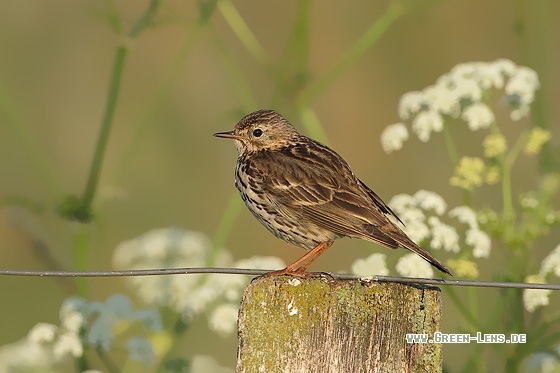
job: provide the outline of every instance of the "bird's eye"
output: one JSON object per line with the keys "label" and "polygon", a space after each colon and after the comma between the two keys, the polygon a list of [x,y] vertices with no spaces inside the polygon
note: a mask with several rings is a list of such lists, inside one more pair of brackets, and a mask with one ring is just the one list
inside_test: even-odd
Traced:
{"label": "bird's eye", "polygon": [[264,132],[260,129],[258,128],[253,131],[253,136],[258,137],[260,137],[263,133]]}

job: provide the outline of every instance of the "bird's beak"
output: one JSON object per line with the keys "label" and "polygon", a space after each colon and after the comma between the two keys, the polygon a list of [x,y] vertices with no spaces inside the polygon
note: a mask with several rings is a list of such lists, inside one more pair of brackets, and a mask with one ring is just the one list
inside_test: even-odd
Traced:
{"label": "bird's beak", "polygon": [[240,138],[241,137],[236,135],[235,136],[234,131],[230,131],[226,132],[222,132],[214,133],[213,136],[223,138],[237,139],[238,141]]}

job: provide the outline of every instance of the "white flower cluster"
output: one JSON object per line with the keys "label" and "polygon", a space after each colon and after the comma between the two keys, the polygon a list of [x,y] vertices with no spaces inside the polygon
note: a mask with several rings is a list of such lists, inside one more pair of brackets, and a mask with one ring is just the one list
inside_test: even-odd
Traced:
{"label": "white flower cluster", "polygon": [[553,250],[552,250],[550,254],[542,260],[541,267],[541,276],[545,277],[549,274],[553,274],[558,277],[560,277],[560,244]]}
{"label": "white flower cluster", "polygon": [[[450,71],[437,79],[436,83],[420,91],[408,92],[401,97],[398,108],[398,113],[402,121],[412,119],[412,129],[421,141],[425,142],[429,140],[432,132],[442,132],[445,117],[465,120],[470,130],[474,131],[488,127],[495,119],[492,110],[483,102],[486,97],[488,91],[493,89],[504,90],[504,99],[513,109],[510,115],[512,119],[516,121],[529,114],[531,104],[535,98],[535,92],[540,86],[537,74],[534,70],[523,66],[518,66],[508,59],[499,59],[492,62],[475,62],[459,64]],[[406,126],[402,123],[389,125],[384,131],[381,136],[382,147],[386,153],[401,149],[403,142],[407,140],[409,136]]]}
{"label": "white flower cluster", "polygon": [[[107,351],[111,348],[119,330],[123,333],[128,326],[141,325],[147,334],[162,331],[162,326],[159,313],[153,310],[135,310],[130,298],[116,293],[104,302],[90,302],[78,297],[70,297],[63,302],[59,312],[60,326],[48,323],[39,323],[32,327],[26,338],[10,345],[2,346],[0,350],[0,366],[10,366],[18,371],[42,371],[58,363],[81,357],[86,346]],[[129,358],[150,365],[155,357],[155,351],[149,339],[139,336],[135,336],[128,339],[126,343],[129,351]]]}
{"label": "white flower cluster", "polygon": [[[550,273],[560,278],[560,244],[547,256],[542,260],[539,274],[526,277],[526,282],[535,283],[546,283],[546,278]],[[549,303],[549,298],[553,290],[535,289],[526,289],[523,293],[523,298],[525,309],[530,312],[533,312],[536,308],[548,305]]]}
{"label": "white flower cluster", "polygon": [[465,240],[466,244],[473,248],[473,257],[478,258],[488,258],[490,253],[491,245],[491,239],[484,231],[480,230],[475,212],[467,206],[459,206],[449,211],[449,216],[456,219],[460,222],[467,225],[468,227]]}
{"label": "white flower cluster", "polygon": [[389,271],[386,264],[386,255],[384,254],[375,253],[364,259],[358,259],[352,264],[351,271],[354,274],[362,276],[367,276],[378,275],[385,276],[389,274]]}
{"label": "white flower cluster", "polygon": [[[444,223],[441,219],[447,210],[447,205],[443,198],[434,192],[421,190],[413,195],[401,194],[395,196],[390,200],[389,204],[405,224],[404,230],[411,239],[418,243],[429,240],[429,244],[432,249],[442,249],[446,251],[456,253],[460,251],[460,235],[455,227]],[[489,256],[491,245],[490,236],[480,229],[475,212],[467,206],[460,206],[452,209],[448,212],[448,216],[455,219],[466,226],[465,237],[465,243],[472,248],[472,255],[476,258],[485,258]],[[403,263],[397,264],[397,271],[404,275],[411,275],[410,272],[418,273],[417,269],[407,271],[405,264],[409,263],[411,267],[420,268],[408,258],[402,257]],[[429,277],[429,271],[425,271],[421,277]],[[431,270],[430,265],[426,268]]]}
{"label": "white flower cluster", "polygon": [[[139,297],[146,303],[153,306],[165,306],[182,315],[185,322],[204,312],[208,313],[209,328],[220,335],[228,335],[236,331],[237,315],[240,299],[244,289],[250,281],[250,277],[242,275],[206,274],[208,275],[127,277],[126,279],[134,288]],[[175,227],[152,230],[136,238],[119,244],[114,253],[113,264],[118,269],[174,268],[185,267],[206,267],[212,249],[210,240],[202,233],[189,231]],[[225,250],[220,250],[215,256],[212,265],[220,267],[252,268],[257,269],[280,269],[286,266],[283,261],[274,257],[254,257],[234,262],[231,254]]]}
{"label": "white flower cluster", "polygon": [[38,372],[45,371],[46,368],[54,364],[55,360],[51,349],[45,348],[37,343],[31,342],[26,338],[23,338],[18,341],[0,346],[0,373],[23,372]]}
{"label": "white flower cluster", "polygon": [[434,276],[433,270],[431,265],[418,255],[414,253],[410,253],[400,257],[396,265],[397,272],[403,276],[412,277],[426,278],[430,278]]}

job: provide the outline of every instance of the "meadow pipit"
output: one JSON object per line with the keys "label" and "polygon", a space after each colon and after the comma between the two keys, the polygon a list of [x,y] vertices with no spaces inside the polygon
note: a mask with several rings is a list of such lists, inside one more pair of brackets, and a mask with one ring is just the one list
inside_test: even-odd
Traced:
{"label": "meadow pipit", "polygon": [[392,216],[402,222],[380,197],[356,177],[345,160],[332,149],[297,132],[289,122],[273,110],[260,110],[244,116],[231,131],[215,133],[214,136],[233,139],[237,148],[238,156],[235,173],[235,184],[245,204],[255,217],[273,234],[291,244],[309,250],[305,255],[276,274],[303,274],[307,268],[320,254],[331,246],[334,240],[343,237],[355,237],[374,242],[392,249],[403,247],[414,252],[443,272],[451,275],[450,271],[440,262],[410,239],[388,216]]}

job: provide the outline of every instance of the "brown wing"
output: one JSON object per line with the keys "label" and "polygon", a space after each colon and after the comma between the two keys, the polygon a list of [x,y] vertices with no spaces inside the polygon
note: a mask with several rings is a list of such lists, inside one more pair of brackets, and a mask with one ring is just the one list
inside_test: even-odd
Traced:
{"label": "brown wing", "polygon": [[392,214],[390,208],[372,191],[356,178],[345,161],[331,149],[310,140],[273,153],[275,159],[262,162],[263,165],[271,165],[264,172],[267,190],[281,213],[294,214],[298,218],[341,235],[366,239],[391,248],[398,248],[398,243],[378,229],[389,222],[384,213]]}

